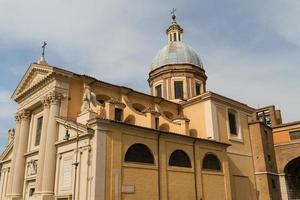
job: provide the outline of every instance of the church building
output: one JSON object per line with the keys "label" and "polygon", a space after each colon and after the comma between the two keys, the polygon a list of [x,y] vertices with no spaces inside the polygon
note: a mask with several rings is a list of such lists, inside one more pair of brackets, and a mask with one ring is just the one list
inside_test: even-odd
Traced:
{"label": "church building", "polygon": [[[104,82],[94,77],[83,75],[53,66],[47,63],[43,54],[39,62],[31,64],[13,93],[11,98],[19,104],[15,114],[16,127],[9,130],[9,143],[0,158],[1,173],[0,180],[0,200],[160,200],[228,200],[281,199],[282,191],[289,195],[286,189],[285,175],[280,179],[276,165],[276,151],[273,142],[273,128],[277,133],[277,142],[282,141],[280,134],[285,127],[280,126],[282,118],[268,110],[269,116],[275,116],[273,122],[277,122],[276,127],[266,125],[266,120],[261,118],[260,111],[240,102],[206,90],[207,75],[204,66],[195,50],[184,42],[183,29],[176,21],[176,16],[173,14],[171,24],[166,31],[166,46],[159,50],[151,63],[148,81],[151,95],[142,93],[129,88]],[[268,135],[270,141],[266,146],[261,138]],[[300,130],[300,126],[296,124],[293,129]],[[263,168],[271,163],[273,168]]]}

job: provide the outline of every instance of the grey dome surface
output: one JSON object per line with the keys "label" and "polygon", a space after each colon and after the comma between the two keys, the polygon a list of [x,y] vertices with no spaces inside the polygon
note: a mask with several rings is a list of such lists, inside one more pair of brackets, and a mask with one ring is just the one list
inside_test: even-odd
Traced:
{"label": "grey dome surface", "polygon": [[182,42],[170,42],[169,44],[164,47],[160,50],[159,50],[157,54],[152,61],[151,66],[151,70],[154,70],[162,66],[170,64],[190,64],[199,67],[203,69],[203,65],[200,59],[195,50],[191,47]]}

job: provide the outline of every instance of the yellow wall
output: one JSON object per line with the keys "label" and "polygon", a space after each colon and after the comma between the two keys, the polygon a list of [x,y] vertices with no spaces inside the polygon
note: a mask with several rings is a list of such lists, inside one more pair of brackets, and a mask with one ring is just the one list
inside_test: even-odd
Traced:
{"label": "yellow wall", "polygon": [[[162,199],[170,199],[174,200],[189,199],[195,199],[196,195],[195,181],[197,176],[197,185],[198,199],[206,197],[211,200],[214,195],[220,195],[227,199],[231,199],[231,192],[225,190],[230,189],[229,178],[229,169],[227,163],[227,158],[225,146],[209,141],[197,141],[195,145],[195,162],[194,160],[193,147],[194,139],[190,138],[183,138],[178,136],[160,135],[160,151],[159,155],[157,146],[158,138],[157,132],[146,130],[139,128],[139,130],[130,128],[120,127],[117,124],[113,129],[108,132],[107,161],[107,180],[106,185],[108,194],[106,199],[114,199],[115,194],[118,190],[122,198],[127,200],[132,199],[136,199],[140,200],[145,199],[158,199],[159,190],[158,186],[160,185],[160,191]],[[142,143],[149,147],[154,157],[155,165],[149,164],[124,162],[124,157],[128,148],[135,143]],[[212,152],[219,157],[222,167],[222,172],[209,174],[209,172],[202,172],[202,160],[207,152]],[[172,152],[177,149],[181,149],[189,156],[192,167],[187,168],[168,166],[169,158]],[[134,186],[134,193],[127,193],[116,188],[117,183],[115,173],[120,169],[121,182],[118,187],[130,186]],[[215,189],[220,193],[207,194]],[[159,172],[160,170],[160,183],[158,183]],[[160,156],[160,164],[158,164],[158,156]]]}
{"label": "yellow wall", "polygon": [[206,172],[202,172],[203,186],[204,199],[224,199],[225,196],[226,198],[226,193],[224,185],[225,185],[224,176],[221,174],[212,173]]}
{"label": "yellow wall", "polygon": [[202,138],[207,138],[206,127],[205,122],[205,118],[204,103],[197,103],[195,104],[194,104],[184,108],[183,110],[184,114],[185,115],[190,119],[189,128],[190,126],[190,131],[192,132],[196,131],[197,137]]}
{"label": "yellow wall", "polygon": [[82,81],[74,79],[72,79],[70,83],[69,95],[68,112],[67,116],[70,118],[76,118],[80,112],[82,101],[83,89],[83,85]]}

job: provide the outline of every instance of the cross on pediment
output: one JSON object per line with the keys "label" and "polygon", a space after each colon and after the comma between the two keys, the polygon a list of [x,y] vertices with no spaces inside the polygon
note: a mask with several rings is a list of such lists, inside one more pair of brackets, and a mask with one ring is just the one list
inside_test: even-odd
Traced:
{"label": "cross on pediment", "polygon": [[172,15],[175,15],[176,9],[174,7],[171,12]]}
{"label": "cross on pediment", "polygon": [[44,42],[42,46],[42,50],[43,48],[42,52],[42,56],[46,55],[45,54],[45,48],[47,44],[44,40]]}

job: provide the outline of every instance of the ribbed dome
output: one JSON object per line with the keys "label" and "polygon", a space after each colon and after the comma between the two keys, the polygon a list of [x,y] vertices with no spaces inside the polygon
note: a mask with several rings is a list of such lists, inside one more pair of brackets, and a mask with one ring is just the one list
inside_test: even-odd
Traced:
{"label": "ribbed dome", "polygon": [[153,70],[165,65],[172,64],[190,64],[198,67],[203,68],[203,65],[196,52],[193,48],[180,41],[181,42],[171,42],[160,50],[159,51],[152,61],[151,66],[151,70]]}

